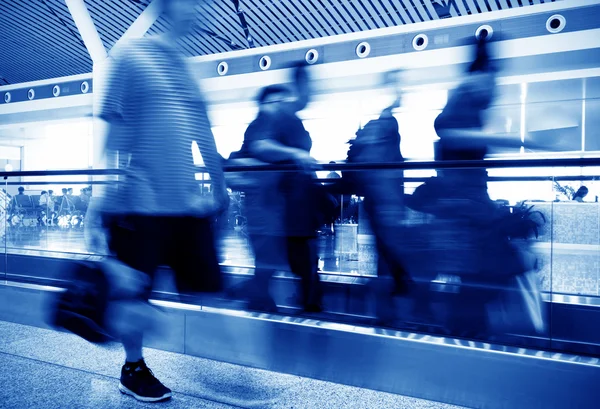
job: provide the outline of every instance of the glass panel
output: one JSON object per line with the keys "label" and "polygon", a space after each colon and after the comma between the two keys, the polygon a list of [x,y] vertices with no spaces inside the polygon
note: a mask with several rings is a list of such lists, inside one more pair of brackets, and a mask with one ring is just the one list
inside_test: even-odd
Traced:
{"label": "glass panel", "polygon": [[600,151],[600,99],[587,99],[585,102],[585,151]]}
{"label": "glass panel", "polygon": [[569,79],[567,80],[558,80],[542,82],[536,82],[527,84],[527,103],[533,103],[555,101],[566,101],[579,100],[583,99],[584,79]]}
{"label": "glass panel", "polygon": [[[597,182],[562,181],[558,177],[555,183],[555,189],[559,194],[558,200],[553,203],[552,255],[553,279],[552,291],[556,294],[566,294],[592,296],[598,296],[598,282],[597,278],[600,225],[598,210],[598,203],[594,203],[594,198],[597,194]],[[574,195],[584,186],[590,191],[580,202],[572,200]]]}
{"label": "glass panel", "polygon": [[[83,221],[90,197],[88,190],[90,183],[86,180],[86,175],[63,177],[29,177],[26,185],[20,182],[9,182],[9,186],[17,189],[17,193],[12,200],[9,213],[9,231],[7,243],[7,251],[11,254],[28,254],[33,251],[81,254],[87,253],[83,238]],[[23,189],[22,194],[18,189]]]}
{"label": "glass panel", "polygon": [[5,177],[2,184],[2,189],[0,192],[0,233],[2,237],[0,241],[2,249],[1,251],[2,255],[0,262],[0,280],[6,280],[7,260],[7,246],[8,222],[10,199],[8,192],[8,177]]}
{"label": "glass panel", "polygon": [[[321,227],[317,241],[321,278],[324,283],[324,303],[329,319],[356,322],[358,316],[383,319],[386,326],[520,345],[547,346],[547,332],[536,333],[526,317],[525,297],[513,281],[503,279],[512,269],[510,261],[517,262],[515,256],[489,235],[505,227],[505,223],[488,211],[476,216],[479,207],[471,208],[470,194],[482,187],[472,183],[481,172],[475,168],[441,172],[455,184],[452,195],[457,195],[451,207],[443,207],[443,192],[429,177],[436,174],[434,170],[405,171],[404,201],[411,207],[390,215],[383,237],[402,258],[402,271],[410,275],[414,283],[397,289],[399,295],[386,299],[384,288],[391,289],[397,271],[382,263],[375,240],[374,226],[368,219],[364,198],[349,191],[335,191],[339,179],[322,179],[323,187],[340,199],[339,218]],[[570,350],[576,344],[600,344],[594,331],[571,331],[567,323],[582,319],[600,295],[600,205],[594,200],[600,193],[600,182],[591,179],[599,174],[599,168],[521,168],[489,169],[489,197],[507,211],[518,212],[520,202],[545,216],[546,224],[529,244],[516,240],[520,247],[529,249],[539,260],[539,271],[534,275],[547,302],[555,299],[548,322],[556,348]],[[7,206],[7,216],[4,265],[10,265],[12,269],[0,277],[15,280],[31,280],[35,278],[56,278],[61,271],[39,269],[39,257],[84,258],[92,256],[85,244],[81,221],[85,213],[80,188],[99,185],[108,178],[95,177],[93,181],[79,182],[72,175],[27,181],[22,195]],[[247,193],[232,189],[230,209],[218,220],[219,256],[224,268],[230,300],[243,301],[248,297],[248,279],[253,274],[254,256],[247,222],[251,209],[247,204]],[[285,249],[272,247],[277,272],[271,283],[272,296],[284,314],[289,307],[300,308],[301,290],[284,259]],[[383,194],[384,204],[397,185],[389,171],[372,170],[361,172]],[[55,195],[54,216],[44,219],[45,209],[39,198],[36,206],[24,206],[39,190],[61,192],[63,188],[73,188],[75,194]],[[176,292],[172,277],[159,269],[156,288],[162,298]],[[572,201],[573,193],[584,184],[589,192],[582,203]],[[9,178],[5,185],[7,190],[19,188],[21,182]],[[22,257],[12,265],[6,255]],[[519,316],[512,308],[516,306],[522,309]],[[423,195],[428,183],[430,196]],[[247,304],[234,304],[243,309]],[[421,200],[421,208],[413,200]]]}
{"label": "glass panel", "polygon": [[[555,186],[560,193],[559,200],[553,203],[553,220],[551,258],[553,302],[551,315],[553,348],[596,355],[600,352],[600,332],[590,323],[596,321],[600,306],[599,299],[600,271],[600,205],[594,200],[600,190],[600,186],[596,180],[562,181],[557,176]],[[578,195],[584,185],[589,193],[581,200],[565,200]],[[591,168],[579,170],[584,174],[589,174]]]}
{"label": "glass panel", "polygon": [[[581,151],[582,147],[582,132],[581,128],[582,110],[582,103],[580,99],[575,101],[532,103],[527,104],[525,110],[525,123],[527,132],[525,138],[525,149],[529,151]],[[540,145],[548,148],[538,148],[534,145]]]}
{"label": "glass panel", "polygon": [[[521,114],[522,110],[520,105],[497,105],[490,108],[486,113],[486,126],[485,133],[507,135],[513,136],[516,141],[521,137],[521,127],[522,123],[521,118]],[[520,147],[515,147],[509,148],[505,147],[499,148],[491,148],[489,154],[496,154],[513,155],[520,153]]]}
{"label": "glass panel", "polygon": [[495,99],[492,106],[518,106],[521,102],[522,88],[521,84],[509,84],[505,85],[500,85],[497,87]]}
{"label": "glass panel", "polygon": [[588,99],[596,99],[600,98],[600,77],[591,77],[585,79],[585,83],[586,89],[585,97]]}

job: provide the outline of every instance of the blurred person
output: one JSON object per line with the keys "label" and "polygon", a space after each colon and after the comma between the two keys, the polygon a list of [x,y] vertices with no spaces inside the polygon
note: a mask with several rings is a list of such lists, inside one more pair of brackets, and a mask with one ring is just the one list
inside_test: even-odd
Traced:
{"label": "blurred person", "polygon": [[[325,225],[324,234],[331,235],[335,234],[335,221],[339,219],[341,221],[343,216],[339,213],[342,208],[343,210],[344,202],[344,197],[343,192],[339,192],[339,188],[338,183],[322,182],[322,186],[323,185],[326,192],[336,198],[336,200],[339,204],[339,206],[336,206],[335,213],[336,213],[332,218],[332,220],[327,221],[330,222]],[[335,170],[331,170],[326,176],[326,179],[335,179],[333,180],[341,179],[341,174]],[[329,164],[334,165],[337,163],[334,161],[330,161]]]}
{"label": "blurred person", "polygon": [[[129,299],[112,319],[120,323],[118,333],[125,350],[126,360],[122,368],[119,387],[120,391],[141,401],[152,402],[169,399],[172,394],[153,374],[144,361],[142,349],[147,317],[135,307],[141,302],[146,305],[151,292],[154,275],[158,265],[169,265],[174,272],[179,293],[183,296],[222,291],[222,282],[211,224],[213,215],[227,209],[229,198],[225,187],[221,158],[217,152],[207,113],[206,104],[180,46],[180,40],[190,33],[197,19],[195,9],[200,0],[169,0],[161,2],[162,12],[169,24],[169,30],[163,35],[132,40],[111,51],[111,63],[106,89],[98,116],[108,123],[105,151],[108,158],[114,158],[116,153],[129,159],[123,179],[115,186],[109,186],[100,201],[92,201],[88,214],[86,240],[91,247],[107,247],[123,267],[121,274],[112,274],[111,287],[129,286]],[[212,183],[212,201],[202,196],[196,173],[191,148],[193,140],[197,142]]]}
{"label": "blurred person", "polygon": [[[255,258],[255,270],[253,278],[243,285],[244,296],[249,300],[248,309],[273,312],[277,310],[274,300],[270,297],[268,289],[270,278],[275,270],[285,268],[286,258],[283,253],[287,251],[283,243],[285,239],[284,217],[285,205],[284,197],[280,193],[279,188],[282,178],[282,172],[269,172],[249,173],[245,172],[235,177],[244,180],[241,186],[238,181],[233,187],[244,191],[246,200],[245,205],[248,234]],[[272,85],[261,89],[257,97],[258,115],[248,127],[244,136],[244,141],[240,151],[232,153],[228,163],[232,165],[248,165],[267,164],[267,162],[256,159],[253,154],[252,147],[253,139],[258,132],[271,133],[276,116],[281,114],[284,108],[284,102],[292,99],[292,94],[289,88],[282,85]],[[228,174],[228,181],[233,183],[232,177]]]}
{"label": "blurred person", "polygon": [[587,187],[585,186],[581,186],[573,196],[572,201],[581,202],[585,201],[583,199],[588,195],[589,191]]}
{"label": "blurred person", "polygon": [[[497,93],[496,86],[498,72],[500,67],[491,54],[489,41],[483,37],[477,40],[475,47],[475,58],[468,68],[467,76],[456,89],[450,92],[447,103],[443,110],[434,121],[434,127],[440,139],[435,144],[435,160],[483,160],[491,144],[491,136],[483,133],[485,111],[490,107]],[[481,203],[490,204],[491,201],[487,192],[487,171],[483,169],[467,169],[465,170],[443,170],[438,172],[446,181],[457,187],[456,194],[469,197]]]}
{"label": "blurred person", "polygon": [[[431,255],[422,264],[442,277],[458,278],[461,283],[460,295],[453,306],[449,325],[451,329],[465,331],[470,334],[489,334],[490,326],[489,313],[486,307],[491,301],[503,297],[503,291],[515,286],[519,279],[535,269],[535,258],[528,250],[527,240],[537,234],[539,227],[546,222],[542,215],[531,211],[531,207],[519,207],[508,213],[490,199],[487,189],[488,175],[486,169],[439,169],[438,175],[417,188],[409,201],[410,208],[435,215],[434,223],[429,226],[429,235],[436,238],[430,242]],[[491,146],[521,144],[504,136],[488,135],[483,132],[484,114],[496,97],[496,81],[500,67],[491,52],[489,41],[480,37],[474,47],[475,55],[465,78],[457,88],[450,92],[447,104],[435,121],[434,126],[440,139],[435,145],[435,161],[483,160]],[[539,291],[532,287],[535,300],[540,302]],[[532,315],[536,315],[536,311],[528,310]]]}
{"label": "blurred person", "polygon": [[[372,283],[377,294],[377,316],[381,324],[390,324],[395,318],[393,295],[407,295],[411,281],[405,267],[405,260],[407,253],[407,241],[403,221],[405,217],[404,200],[404,179],[402,170],[376,170],[367,172],[363,171],[344,172],[343,178],[350,177],[352,193],[364,196],[364,208],[376,241],[378,257],[377,278]],[[388,96],[388,105],[376,120],[369,121],[357,134],[356,138],[350,142],[347,162],[352,163],[366,162],[371,163],[399,163],[404,161],[400,146],[401,140],[398,122],[392,112],[401,106],[403,72],[399,70],[391,70],[382,75],[380,86],[382,93]]]}
{"label": "blurred person", "polygon": [[310,155],[312,141],[297,113],[309,104],[311,88],[309,75],[304,64],[299,63],[292,66],[292,74],[293,82],[288,91],[276,86],[266,88],[259,99],[261,110],[258,116],[248,128],[245,134],[244,144],[250,157],[272,164],[295,164],[302,169],[295,172],[280,172],[279,176],[274,176],[276,182],[261,190],[257,196],[264,195],[277,204],[268,224],[253,219],[249,210],[248,219],[249,227],[254,223],[257,227],[251,237],[257,260],[253,290],[249,308],[272,311],[276,309],[275,303],[269,294],[268,285],[277,263],[275,259],[280,251],[292,272],[301,278],[303,309],[308,312],[321,312],[321,288],[318,272],[317,231],[321,224],[319,218],[319,206],[321,197],[313,178],[314,159]]}

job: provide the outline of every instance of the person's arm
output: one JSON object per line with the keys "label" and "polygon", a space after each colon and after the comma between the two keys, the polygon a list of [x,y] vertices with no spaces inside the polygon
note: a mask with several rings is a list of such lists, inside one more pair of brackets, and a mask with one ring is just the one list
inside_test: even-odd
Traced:
{"label": "person's arm", "polygon": [[262,139],[253,142],[249,145],[249,149],[253,157],[263,161],[272,163],[290,161],[298,163],[313,162],[313,161],[309,153],[303,150],[291,147],[288,147],[273,139]]}
{"label": "person's arm", "polygon": [[201,123],[199,133],[196,138],[196,141],[206,168],[210,176],[213,195],[219,207],[227,207],[229,198],[227,191],[223,169],[223,157],[218,153],[214,136],[211,127],[207,112],[205,105],[201,111],[200,118]]}
{"label": "person's arm", "polygon": [[275,116],[265,117],[261,120],[258,120],[252,123],[246,132],[245,137],[245,142],[247,145],[250,156],[267,163],[292,162],[299,164],[301,166],[312,165],[316,162],[311,158],[309,153],[300,149],[287,146],[278,141],[275,133],[277,124]]}
{"label": "person's arm", "polygon": [[[127,121],[125,108],[127,101],[127,96],[130,90],[128,86],[131,73],[126,53],[123,48],[112,50],[108,62],[106,81],[95,118],[99,122],[95,123],[96,130],[103,138],[103,148],[98,157],[99,161],[107,168],[116,168],[118,154],[128,155],[131,150],[132,143],[131,139],[132,133],[127,131]],[[99,184],[94,187],[95,199],[89,205],[85,215],[84,230],[84,237],[88,250],[102,254],[106,254],[107,249],[106,238],[101,214],[107,210],[107,194],[106,189],[114,189],[116,185],[105,185]],[[62,211],[64,203],[64,197],[60,204],[60,210]]]}
{"label": "person's arm", "polygon": [[[117,158],[130,156],[134,144],[135,132],[131,132],[127,115],[130,95],[132,91],[131,86],[131,79],[134,75],[135,64],[131,56],[129,45],[122,45],[114,48],[109,55],[105,86],[101,91],[100,102],[95,115],[96,121],[96,130],[103,140],[102,149],[97,160],[104,167],[108,169],[118,168]],[[107,194],[106,189],[115,189],[117,184],[108,185],[97,184],[95,193],[99,200],[96,204],[95,209],[102,209],[105,203],[104,198]],[[115,177],[111,176],[110,181],[117,181]]]}

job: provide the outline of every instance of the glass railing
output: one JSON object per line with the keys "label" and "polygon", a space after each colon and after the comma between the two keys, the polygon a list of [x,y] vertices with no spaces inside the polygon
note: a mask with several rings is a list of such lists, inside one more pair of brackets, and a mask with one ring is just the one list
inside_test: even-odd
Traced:
{"label": "glass railing", "polygon": [[[477,162],[407,162],[400,164],[323,165],[315,183],[335,199],[338,205],[317,231],[319,272],[323,285],[323,319],[391,327],[443,335],[596,354],[600,352],[600,330],[596,330],[600,314],[600,203],[600,158],[539,160],[493,160]],[[87,249],[84,234],[85,215],[96,186],[111,183],[117,171],[103,170],[59,172],[24,172],[4,173],[4,188],[11,196],[4,195],[3,258],[0,264],[0,279],[8,281],[45,282],[61,279],[61,268],[55,259],[86,259],[100,257]],[[253,278],[254,258],[248,224],[252,207],[246,202],[253,193],[237,188],[230,191],[230,207],[215,223],[220,261],[226,276],[226,291],[219,303],[236,308],[246,308],[248,281]],[[374,227],[368,222],[369,202],[347,183],[349,172],[359,176],[355,180],[401,191],[402,205],[385,233],[403,261],[405,270],[412,279],[411,290],[390,295],[393,281],[381,273]],[[507,231],[509,218],[497,217],[503,211],[514,216],[525,209],[536,213],[534,220],[541,221],[537,236],[524,241],[514,234],[510,244],[535,255],[533,285],[540,290],[543,326],[533,326],[531,311],[525,308],[535,304],[535,291],[520,291],[518,286],[488,278],[510,272],[512,256],[489,234]],[[271,292],[281,314],[303,315],[299,280],[282,265],[272,279]],[[487,173],[488,195],[496,210],[477,213],[480,205],[473,206],[473,192],[485,169]],[[297,170],[283,166],[226,168],[228,173],[260,180],[265,171],[289,174]],[[178,299],[172,281],[167,279],[157,285],[156,298]],[[436,174],[451,181],[451,188],[443,195],[430,177]],[[571,196],[583,184],[590,190],[582,202],[572,201]],[[41,197],[40,192],[54,190],[54,197]],[[474,323],[483,318],[487,326],[485,331]],[[322,177],[335,170],[341,178]],[[425,196],[423,185],[435,186]],[[19,186],[25,187],[24,196],[16,193]],[[74,190],[63,195],[62,188]]]}

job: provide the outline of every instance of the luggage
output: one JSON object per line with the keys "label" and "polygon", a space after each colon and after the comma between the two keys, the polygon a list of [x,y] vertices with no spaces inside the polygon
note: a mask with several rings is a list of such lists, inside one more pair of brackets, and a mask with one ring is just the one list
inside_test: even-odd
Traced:
{"label": "luggage", "polygon": [[[400,136],[398,132],[398,124],[396,119],[386,109],[379,118],[368,122],[363,128],[358,130],[356,134],[356,138],[348,142],[350,146],[347,154],[346,163],[385,163],[402,162],[403,158],[400,152]],[[342,172],[342,183],[345,193],[361,196],[365,196],[365,186],[372,182],[374,176],[378,177],[385,174],[388,178],[392,175],[393,177],[402,176],[402,171],[383,171],[346,171]]]}
{"label": "luggage", "polygon": [[543,336],[546,331],[546,315],[545,304],[542,299],[538,277],[535,271],[525,273],[515,276],[511,281],[511,286],[500,293],[497,299],[488,305],[488,325],[494,332],[524,335],[534,335]]}
{"label": "luggage", "polygon": [[112,340],[106,328],[106,314],[109,298],[109,282],[100,262],[73,262],[66,273],[67,288],[54,299],[50,308],[49,325],[67,330],[93,343],[102,344]]}

